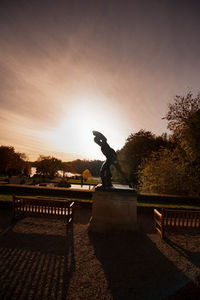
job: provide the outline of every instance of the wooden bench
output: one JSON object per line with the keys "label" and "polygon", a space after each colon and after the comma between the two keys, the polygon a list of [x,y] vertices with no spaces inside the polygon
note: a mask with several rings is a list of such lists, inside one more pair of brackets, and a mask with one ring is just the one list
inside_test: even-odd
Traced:
{"label": "wooden bench", "polygon": [[184,210],[165,209],[163,208],[161,213],[156,209],[154,209],[154,224],[156,229],[159,233],[160,234],[162,239],[164,239],[167,228],[200,228],[200,211]]}
{"label": "wooden bench", "polygon": [[67,224],[72,223],[73,219],[73,208],[74,202],[70,200],[49,198],[31,197],[13,196],[12,214],[13,220],[15,220],[19,217],[23,216],[24,215],[39,215],[41,216],[46,215],[66,218],[67,222]]}

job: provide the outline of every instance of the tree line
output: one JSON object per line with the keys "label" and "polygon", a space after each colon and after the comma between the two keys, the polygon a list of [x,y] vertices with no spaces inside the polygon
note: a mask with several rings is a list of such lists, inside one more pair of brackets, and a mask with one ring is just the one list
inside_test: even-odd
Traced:
{"label": "tree line", "polygon": [[68,162],[64,162],[61,160],[54,157],[48,156],[41,156],[31,165],[35,167],[36,167],[36,171],[37,175],[39,175],[53,178],[57,175],[58,171],[62,171],[63,173],[63,177],[67,175],[65,174],[68,172],[76,174],[83,174],[84,171],[89,170],[92,176],[97,177],[99,176],[99,171],[102,164],[102,161],[98,160],[83,160],[77,159],[73,161]]}
{"label": "tree line", "polygon": [[[175,96],[173,103],[169,104],[168,111],[164,118],[168,123],[168,128],[171,132],[171,135],[164,134],[157,136],[151,132],[143,129],[135,133],[130,134],[126,141],[125,145],[117,153],[119,162],[123,170],[126,174],[130,182],[142,192],[149,193],[156,193],[194,195],[200,195],[200,95],[199,93],[196,97],[190,92],[183,96]],[[55,157],[47,156],[41,156],[33,163],[28,162],[26,155],[22,153],[15,152],[14,147],[0,146],[0,174],[11,176],[12,175],[30,175],[31,166],[36,167],[37,175],[48,177],[55,177],[60,169],[64,176],[67,172],[83,174],[84,170],[89,170],[92,176],[99,176],[99,172],[103,161],[97,160],[82,160],[78,159],[70,162],[63,162]],[[113,180],[123,182],[123,178],[121,178],[119,173],[113,168],[112,170]]]}
{"label": "tree line", "polygon": [[[150,193],[181,194],[186,195],[200,195],[200,93],[196,97],[190,92],[183,96],[176,96],[173,103],[169,104],[167,115],[162,119],[166,119],[168,123],[168,128],[171,132],[171,135],[164,134],[160,136],[156,136],[152,133],[148,131],[142,130],[136,133],[132,134],[128,137],[124,146],[118,153],[118,159],[129,179],[141,192]],[[116,180],[123,180],[117,173],[113,169],[113,175]]]}
{"label": "tree line", "polygon": [[59,171],[63,172],[62,174],[64,178],[67,172],[82,174],[84,178],[85,174],[90,174],[95,177],[99,177],[99,171],[103,161],[97,160],[82,160],[78,159],[73,161],[67,162],[63,162],[63,161],[52,156],[48,156],[40,155],[37,160],[33,162],[29,162],[27,157],[24,153],[16,152],[13,146],[3,146],[3,144],[0,148],[0,175],[12,177],[10,176],[25,176],[27,177],[31,175],[31,168],[34,167],[36,168],[36,176],[39,176],[53,178],[57,176]]}

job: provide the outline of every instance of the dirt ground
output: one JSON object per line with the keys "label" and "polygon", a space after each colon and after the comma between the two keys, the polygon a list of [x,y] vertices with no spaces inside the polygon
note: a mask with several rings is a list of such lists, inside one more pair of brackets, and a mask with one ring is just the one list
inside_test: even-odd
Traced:
{"label": "dirt ground", "polygon": [[71,300],[82,299],[146,299],[164,299],[173,300],[196,299],[200,298],[199,282],[198,277],[200,273],[200,235],[196,231],[176,233],[171,232],[166,241],[162,241],[153,228],[153,222],[152,213],[138,213],[139,232],[135,233],[126,232],[97,234],[88,232],[88,225],[91,214],[91,209],[78,207],[75,211],[75,217],[73,226],[67,228],[65,220],[46,217],[27,217],[18,221],[15,225],[11,225],[11,213],[7,210],[0,210],[0,299],[34,299],[38,300],[47,299],[67,299]]}

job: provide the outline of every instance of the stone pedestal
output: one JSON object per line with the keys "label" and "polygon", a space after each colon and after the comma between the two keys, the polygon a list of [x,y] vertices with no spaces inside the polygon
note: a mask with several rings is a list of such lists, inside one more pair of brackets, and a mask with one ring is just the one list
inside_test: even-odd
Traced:
{"label": "stone pedestal", "polygon": [[119,185],[115,185],[112,189],[102,190],[95,190],[93,197],[93,202],[92,215],[89,226],[89,231],[97,232],[118,231],[124,230],[133,231],[137,231],[137,195],[136,191],[132,189],[127,186]]}

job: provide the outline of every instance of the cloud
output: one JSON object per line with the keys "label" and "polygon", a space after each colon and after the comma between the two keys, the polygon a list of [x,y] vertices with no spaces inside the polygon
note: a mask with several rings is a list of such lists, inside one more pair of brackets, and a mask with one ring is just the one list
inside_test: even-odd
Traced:
{"label": "cloud", "polygon": [[183,93],[190,87],[194,90],[199,87],[199,71],[200,63],[198,59],[199,53],[199,19],[197,7],[193,4],[187,4],[183,1],[180,10],[176,0],[171,5],[169,2],[147,1],[13,1],[0,1],[0,35],[1,39],[0,64],[0,103],[1,141],[22,145],[34,149],[38,153],[39,149],[46,151],[54,149],[54,145],[50,145],[45,135],[49,132],[57,132],[61,120],[69,119],[71,108],[78,99],[86,111],[88,103],[87,98],[94,99],[90,105],[97,106],[97,98],[101,105],[108,104],[110,114],[115,119],[120,121],[114,125],[116,131],[122,133],[124,141],[130,133],[135,132],[143,128],[159,134],[166,130],[166,123],[161,120],[167,110],[167,105],[176,94]]}

